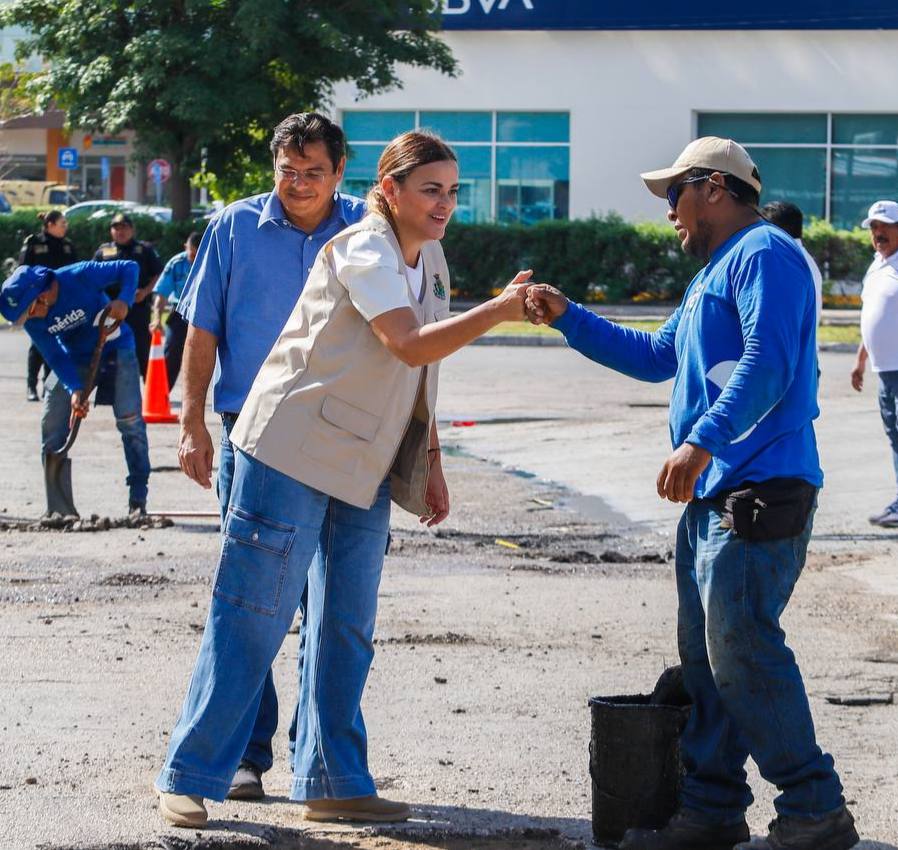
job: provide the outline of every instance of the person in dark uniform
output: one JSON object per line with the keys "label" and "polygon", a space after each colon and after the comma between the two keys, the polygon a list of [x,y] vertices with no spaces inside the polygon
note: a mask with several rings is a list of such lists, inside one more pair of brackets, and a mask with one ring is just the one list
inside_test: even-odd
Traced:
{"label": "person in dark uniform", "polygon": [[[52,269],[56,269],[76,262],[78,258],[73,243],[66,236],[68,224],[65,214],[57,209],[37,214],[43,225],[39,233],[29,235],[24,241],[18,260],[19,265],[39,265]],[[34,402],[38,401],[37,384],[40,371],[43,366],[43,379],[46,380],[50,370],[36,346],[31,344],[28,354],[27,389],[27,399]]]}
{"label": "person in dark uniform", "polygon": [[[119,212],[112,218],[110,226],[112,241],[101,245],[97,250],[93,259],[97,261],[122,260],[132,260],[137,262],[140,268],[139,285],[133,304],[128,313],[126,321],[133,331],[141,376],[145,379],[150,349],[150,332],[151,304],[150,295],[157,280],[163,269],[163,265],[157,253],[151,244],[136,239],[133,221],[126,213]],[[118,298],[118,288],[114,286],[106,291],[110,298]]]}

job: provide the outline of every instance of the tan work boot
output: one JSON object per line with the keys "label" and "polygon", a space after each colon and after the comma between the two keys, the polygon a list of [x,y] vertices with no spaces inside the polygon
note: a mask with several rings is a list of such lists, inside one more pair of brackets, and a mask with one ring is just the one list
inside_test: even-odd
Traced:
{"label": "tan work boot", "polygon": [[409,806],[404,802],[392,801],[373,795],[363,797],[343,799],[324,799],[305,801],[304,819],[314,821],[350,820],[355,821],[397,822],[407,820],[411,813]]}
{"label": "tan work boot", "polygon": [[206,828],[208,816],[202,797],[191,795],[182,795],[158,791],[159,801],[159,809],[162,816],[171,826],[199,829]]}

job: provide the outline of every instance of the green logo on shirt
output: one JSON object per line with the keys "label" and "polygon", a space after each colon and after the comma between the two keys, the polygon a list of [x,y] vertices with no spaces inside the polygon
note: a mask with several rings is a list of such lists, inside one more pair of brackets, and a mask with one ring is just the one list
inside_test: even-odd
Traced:
{"label": "green logo on shirt", "polygon": [[434,274],[433,291],[435,296],[440,299],[445,300],[446,298],[446,291],[443,282],[441,281],[439,273]]}

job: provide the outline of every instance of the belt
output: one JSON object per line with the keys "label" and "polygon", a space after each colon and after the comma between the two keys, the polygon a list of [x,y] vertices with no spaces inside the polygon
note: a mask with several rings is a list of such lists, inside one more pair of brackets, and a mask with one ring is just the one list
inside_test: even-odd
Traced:
{"label": "belt", "polygon": [[232,425],[235,423],[239,415],[239,412],[221,412],[220,415],[222,420],[225,424]]}

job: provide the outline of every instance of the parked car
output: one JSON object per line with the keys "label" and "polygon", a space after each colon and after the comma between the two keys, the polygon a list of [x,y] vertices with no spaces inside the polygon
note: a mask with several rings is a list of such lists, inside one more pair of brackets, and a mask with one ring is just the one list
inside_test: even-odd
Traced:
{"label": "parked car", "polygon": [[132,201],[109,199],[97,199],[99,200],[84,201],[66,209],[66,217],[70,220],[87,219],[100,219],[106,217],[111,217],[118,212],[124,212],[134,215],[147,215],[163,222],[171,221],[171,212],[169,208],[138,204]]}
{"label": "parked car", "polygon": [[80,187],[50,181],[22,180],[0,180],[0,190],[6,197],[9,203],[14,207],[25,206],[51,206],[64,207],[73,201],[78,201],[83,197]]}

